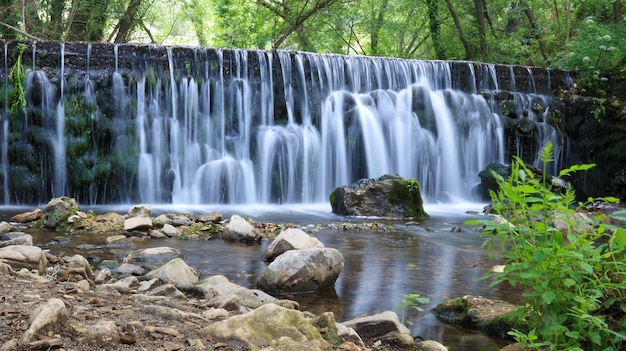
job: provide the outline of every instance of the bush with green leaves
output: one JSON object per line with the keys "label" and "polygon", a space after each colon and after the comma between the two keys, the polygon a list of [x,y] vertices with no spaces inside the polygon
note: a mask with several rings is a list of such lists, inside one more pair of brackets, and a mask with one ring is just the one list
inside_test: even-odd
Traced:
{"label": "bush with green leaves", "polygon": [[[574,191],[570,185],[564,193],[550,190],[544,165],[543,176],[536,174],[518,158],[513,159],[511,174],[506,180],[497,175],[500,190],[490,192],[494,214],[509,221],[492,219],[474,220],[469,223],[483,225],[484,244],[492,257],[494,244],[501,245],[501,255],[505,265],[504,273],[488,272],[485,277],[493,279],[492,286],[505,282],[522,290],[523,300],[516,314],[520,321],[528,321],[528,330],[513,330],[508,333],[525,347],[531,349],[570,350],[620,350],[626,348],[626,233],[623,227],[611,225],[607,215],[598,215],[586,224],[583,216],[574,215],[586,205],[575,201]],[[595,165],[574,165],[561,171],[558,177],[565,177],[574,172],[587,170]],[[552,145],[548,144],[541,153],[541,159],[545,165],[551,161]],[[624,220],[626,216],[626,210],[612,212],[613,217]],[[594,202],[600,201],[617,202],[615,198],[589,199]]]}

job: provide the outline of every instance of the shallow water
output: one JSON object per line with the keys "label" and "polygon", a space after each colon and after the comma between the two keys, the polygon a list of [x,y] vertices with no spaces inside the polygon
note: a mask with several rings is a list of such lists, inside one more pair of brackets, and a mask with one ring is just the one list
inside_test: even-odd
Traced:
{"label": "shallow water", "polygon": [[[228,219],[233,212],[262,222],[287,223],[312,227],[316,224],[355,222],[378,222],[393,226],[393,232],[321,230],[311,233],[327,246],[337,248],[344,255],[344,268],[335,285],[335,289],[317,294],[293,294],[286,297],[300,302],[301,308],[317,314],[332,310],[338,322],[366,314],[370,315],[392,309],[409,325],[413,335],[440,341],[453,350],[497,350],[506,343],[439,322],[428,310],[447,299],[470,294],[516,302],[519,298],[518,292],[502,286],[489,288],[489,281],[480,279],[488,269],[499,262],[488,259],[478,231],[463,224],[468,219],[481,216],[466,211],[481,212],[482,204],[461,203],[456,205],[427,205],[426,210],[432,217],[419,223],[409,223],[372,218],[344,218],[333,215],[328,205],[302,206],[199,206],[193,207],[171,206],[153,206],[153,215],[166,211],[196,214],[219,210]],[[261,257],[269,241],[254,245],[228,242],[222,240],[196,241],[165,239],[137,243],[135,248],[169,246],[179,249],[189,265],[198,269],[202,278],[220,273],[239,285],[253,288],[265,265]],[[77,252],[86,257],[115,260],[125,256],[129,249],[111,249],[104,247],[105,237],[89,235],[67,235],[42,231],[32,231],[36,245],[49,248],[52,254]],[[411,310],[406,315],[398,305],[407,294],[418,294],[431,299],[420,314]],[[131,206],[82,208],[100,213],[111,211],[125,213]],[[7,220],[12,214],[33,209],[0,208],[0,220]],[[83,250],[75,248],[81,244],[92,244],[94,248]],[[451,231],[459,226],[462,231]]]}

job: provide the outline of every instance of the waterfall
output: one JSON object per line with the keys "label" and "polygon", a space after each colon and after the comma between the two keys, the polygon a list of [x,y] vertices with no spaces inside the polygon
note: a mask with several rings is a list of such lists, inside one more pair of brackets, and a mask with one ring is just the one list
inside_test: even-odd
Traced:
{"label": "waterfall", "polygon": [[[89,45],[83,55],[87,57],[87,74],[66,77],[65,59],[76,72],[71,55],[64,59],[65,46],[61,44],[60,73],[53,78],[35,65],[27,72],[26,85],[31,106],[40,108],[43,122],[28,112],[21,127],[27,130],[42,122],[49,144],[41,147],[50,155],[40,183],[52,185],[37,198],[43,202],[46,195],[84,196],[91,204],[128,202],[189,204],[324,203],[333,189],[360,179],[394,173],[419,180],[427,201],[446,202],[472,198],[472,189],[479,181],[478,174],[491,162],[505,163],[509,139],[514,141],[520,154],[536,152],[549,139],[559,145],[557,133],[547,122],[549,116],[548,97],[535,92],[535,78],[528,80],[533,92],[511,92],[518,115],[527,117],[535,124],[537,140],[528,151],[523,140],[505,137],[505,118],[497,94],[502,92],[496,66],[469,62],[419,61],[387,58],[250,50],[190,49],[149,47],[147,52],[133,47],[113,45],[111,49]],[[17,189],[12,189],[9,168],[14,167],[7,153],[10,128],[6,105],[2,117],[0,170],[5,204],[12,197],[28,201]],[[102,70],[95,68],[94,51],[111,50],[111,75],[94,79]],[[505,67],[511,78],[510,87],[515,87],[513,68]],[[5,72],[9,54],[5,44]],[[137,50],[130,60],[128,51]],[[69,45],[68,53],[79,46]]]}

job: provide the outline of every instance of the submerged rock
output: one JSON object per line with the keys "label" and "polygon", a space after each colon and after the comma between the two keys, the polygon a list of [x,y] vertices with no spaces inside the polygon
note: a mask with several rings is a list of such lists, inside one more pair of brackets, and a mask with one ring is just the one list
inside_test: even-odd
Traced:
{"label": "submerged rock", "polygon": [[362,179],[351,185],[337,188],[330,194],[330,201],[333,213],[345,216],[368,216],[402,218],[424,218],[428,216],[423,207],[423,201],[419,184],[417,180],[413,179],[408,180],[398,175],[385,175],[378,178]]}

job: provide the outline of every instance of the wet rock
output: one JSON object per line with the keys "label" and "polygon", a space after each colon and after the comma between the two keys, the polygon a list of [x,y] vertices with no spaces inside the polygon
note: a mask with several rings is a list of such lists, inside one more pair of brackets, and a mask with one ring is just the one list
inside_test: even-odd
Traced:
{"label": "wet rock", "polygon": [[385,175],[378,178],[362,179],[350,185],[335,188],[330,195],[330,202],[333,213],[344,216],[368,216],[402,218],[420,218],[429,217],[424,210],[419,184],[416,179],[408,180],[396,175]]}
{"label": "wet rock", "polygon": [[26,223],[39,220],[44,218],[47,216],[46,215],[43,210],[39,209],[35,209],[35,210],[18,214],[17,214],[10,218],[11,223],[12,222],[21,223]]}
{"label": "wet rock", "polygon": [[213,212],[209,213],[203,214],[196,217],[195,221],[201,223],[208,223],[219,224],[223,221],[223,217],[222,213],[218,212]]}
{"label": "wet rock", "polygon": [[0,259],[4,260],[14,268],[19,268],[36,269],[40,275],[44,275],[47,269],[48,261],[45,254],[42,249],[36,246],[20,245],[12,245],[6,247],[0,248]]}
{"label": "wet rock", "polygon": [[509,330],[522,328],[518,325],[512,325],[513,320],[508,318],[502,318],[508,313],[516,309],[518,307],[505,301],[488,299],[481,296],[474,296],[468,295],[461,298],[452,299],[438,305],[432,310],[433,314],[439,319],[445,322],[459,325],[472,330],[478,330],[497,337],[506,338]]}
{"label": "wet rock", "polygon": [[0,234],[11,232],[16,230],[15,228],[5,221],[1,221],[3,222],[0,222]]}
{"label": "wet rock", "polygon": [[223,235],[224,239],[228,240],[244,242],[256,242],[261,240],[262,238],[261,234],[250,223],[240,216],[235,214],[236,215],[231,216],[230,222],[224,227]]}
{"label": "wet rock", "polygon": [[114,344],[118,343],[120,340],[120,336],[117,330],[115,322],[110,320],[103,320],[87,328],[85,335],[81,338],[81,342],[89,345],[103,347]]}
{"label": "wet rock", "polygon": [[208,338],[222,341],[237,340],[245,344],[249,349],[260,349],[270,344],[276,350],[331,350],[332,346],[328,341],[324,340],[317,326],[300,311],[286,309],[270,302],[248,313],[231,317],[225,320],[212,323],[202,329],[201,333]]}
{"label": "wet rock", "polygon": [[414,347],[414,341],[409,329],[401,323],[396,313],[391,311],[386,311],[379,314],[358,318],[340,323],[346,327],[354,329],[365,342],[370,342],[379,341],[384,344],[388,345],[392,345],[408,349]]}
{"label": "wet rock", "polygon": [[192,285],[198,283],[198,273],[186,264],[185,261],[180,258],[175,258],[159,268],[148,273],[146,277],[150,279],[157,278],[166,283],[177,284],[188,284]]}
{"label": "wet rock", "polygon": [[136,216],[137,217],[132,217],[125,220],[124,221],[123,229],[126,231],[141,230],[146,230],[153,227],[152,219],[148,217]]}
{"label": "wet rock", "polygon": [[281,254],[289,250],[296,250],[315,247],[322,248],[325,246],[317,239],[309,235],[300,229],[292,228],[288,228],[283,231],[272,241],[263,254],[263,259],[267,261],[272,261]]}
{"label": "wet rock", "polygon": [[58,198],[54,198],[49,201],[45,208],[45,213],[46,219],[44,224],[48,228],[54,229],[65,224],[70,216],[74,214],[79,211],[79,207],[78,203],[75,199],[64,196]]}
{"label": "wet rock", "polygon": [[155,247],[153,248],[149,248],[137,250],[130,253],[130,260],[135,263],[139,263],[152,267],[158,267],[168,262],[174,258],[182,257],[181,253],[178,249],[169,247]]}
{"label": "wet rock", "polygon": [[128,211],[128,216],[129,218],[138,217],[143,217],[150,218],[151,216],[151,205],[140,204],[134,206],[130,209]]}
{"label": "wet rock", "polygon": [[168,238],[168,236],[159,230],[151,229],[148,231],[148,235],[153,239],[164,239]]}
{"label": "wet rock", "polygon": [[13,232],[9,233],[0,234],[0,247],[3,247],[13,245],[22,245],[33,246],[33,239],[31,235],[26,233],[18,232]]}
{"label": "wet rock", "polygon": [[108,247],[115,248],[133,247],[134,246],[133,242],[128,239],[125,235],[117,234],[119,235],[116,235],[110,236],[106,238],[106,244]]}
{"label": "wet rock", "polygon": [[193,223],[191,219],[188,217],[184,215],[175,215],[173,216],[172,217],[172,225],[177,227],[180,226],[188,226],[192,224]]}
{"label": "wet rock", "polygon": [[341,272],[343,268],[343,257],[339,251],[333,248],[310,248],[308,249],[287,251],[276,258],[273,262],[268,265],[262,273],[257,283],[258,288],[270,292],[310,292],[332,287]]}
{"label": "wet rock", "polygon": [[57,298],[51,298],[41,307],[36,309],[31,315],[31,322],[29,327],[25,332],[22,338],[25,342],[33,341],[37,335],[46,335],[49,331],[58,332],[63,322],[67,319],[68,315],[67,309],[63,301]]}

